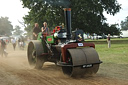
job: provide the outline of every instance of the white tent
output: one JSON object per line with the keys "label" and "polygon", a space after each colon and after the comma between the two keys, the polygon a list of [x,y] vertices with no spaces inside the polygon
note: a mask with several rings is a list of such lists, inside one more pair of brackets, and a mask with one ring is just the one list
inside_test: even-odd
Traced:
{"label": "white tent", "polygon": [[123,32],[119,35],[122,37],[128,37],[128,30],[124,30],[120,31]]}

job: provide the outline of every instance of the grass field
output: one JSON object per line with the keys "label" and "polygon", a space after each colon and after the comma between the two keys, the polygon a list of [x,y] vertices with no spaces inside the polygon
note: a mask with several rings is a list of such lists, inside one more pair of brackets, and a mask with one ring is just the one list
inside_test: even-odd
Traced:
{"label": "grass field", "polygon": [[[114,44],[127,44],[128,42],[128,38],[113,38],[115,39],[111,39],[111,42]],[[106,40],[107,42],[107,39],[103,39],[93,40],[87,39],[89,40],[84,40],[88,42],[93,42],[97,44],[107,44]]]}
{"label": "grass field", "polygon": [[112,39],[112,41],[111,48],[109,48],[107,47],[107,43],[105,39],[103,40],[93,40],[95,41],[90,40],[89,42],[94,42],[96,46],[96,50],[98,53],[101,61],[103,61],[103,62],[100,67],[99,73],[100,75],[104,75],[105,77],[109,77],[123,79],[128,79],[128,38],[123,38],[125,39]]}

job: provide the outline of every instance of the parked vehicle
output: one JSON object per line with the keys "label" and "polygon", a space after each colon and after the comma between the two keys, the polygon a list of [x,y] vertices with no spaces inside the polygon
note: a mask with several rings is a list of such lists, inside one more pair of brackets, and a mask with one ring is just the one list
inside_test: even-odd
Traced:
{"label": "parked vehicle", "polygon": [[98,35],[94,33],[90,38],[93,40],[102,39],[102,36]]}

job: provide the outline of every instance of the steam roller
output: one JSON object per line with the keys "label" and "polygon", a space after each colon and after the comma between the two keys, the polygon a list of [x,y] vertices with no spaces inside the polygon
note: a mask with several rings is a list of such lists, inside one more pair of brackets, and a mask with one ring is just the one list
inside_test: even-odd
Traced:
{"label": "steam roller", "polygon": [[93,43],[89,43],[85,41],[85,34],[83,30],[78,29],[74,31],[72,31],[71,26],[71,8],[64,8],[65,22],[65,27],[63,23],[61,26],[56,26],[54,30],[50,34],[42,32],[38,34],[38,36],[37,40],[33,40],[29,42],[27,51],[28,61],[29,63],[33,68],[40,69],[42,68],[44,63],[47,62],[54,62],[57,66],[61,66],[62,68],[63,73],[67,75],[72,77],[79,76],[89,76],[97,73],[100,63],[102,63],[102,61],[100,61],[98,54],[95,49],[95,44]]}
{"label": "steam roller", "polygon": [[94,74],[97,73],[97,72],[99,68],[99,63],[100,63],[98,54],[97,53],[94,48],[90,47],[86,47],[84,48],[70,49],[68,49],[67,57],[68,56],[70,56],[72,60],[71,61],[71,66],[63,66],[62,68],[64,73],[70,76],[82,76],[84,75],[89,76]]}

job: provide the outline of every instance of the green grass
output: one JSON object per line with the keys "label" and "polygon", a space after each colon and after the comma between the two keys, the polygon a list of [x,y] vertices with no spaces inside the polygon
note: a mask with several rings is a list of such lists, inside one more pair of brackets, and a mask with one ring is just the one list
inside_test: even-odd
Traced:
{"label": "green grass", "polygon": [[[128,40],[128,38],[111,38],[112,42],[114,40]],[[106,41],[108,39],[104,39],[92,40],[88,39],[85,41]]]}
{"label": "green grass", "polygon": [[94,42],[94,41],[90,41],[93,42],[95,43],[96,48],[95,48],[99,55],[100,60],[104,62],[100,65],[100,68],[98,74],[106,77],[109,77],[121,79],[128,79],[128,38],[125,39],[112,39],[112,41],[111,48],[109,48],[108,49],[107,44],[105,40],[98,40]]}
{"label": "green grass", "polygon": [[128,44],[111,44],[111,48],[109,48],[108,49],[107,44],[96,44],[96,49],[99,54],[99,55],[102,61],[103,59],[105,63],[109,63],[124,64],[128,64]]}
{"label": "green grass", "polygon": [[[111,39],[111,42],[114,44],[127,44],[128,42],[128,38],[113,38],[115,39]],[[84,41],[90,42],[94,42],[96,44],[107,44],[107,39],[103,39],[93,40],[88,39]]]}

